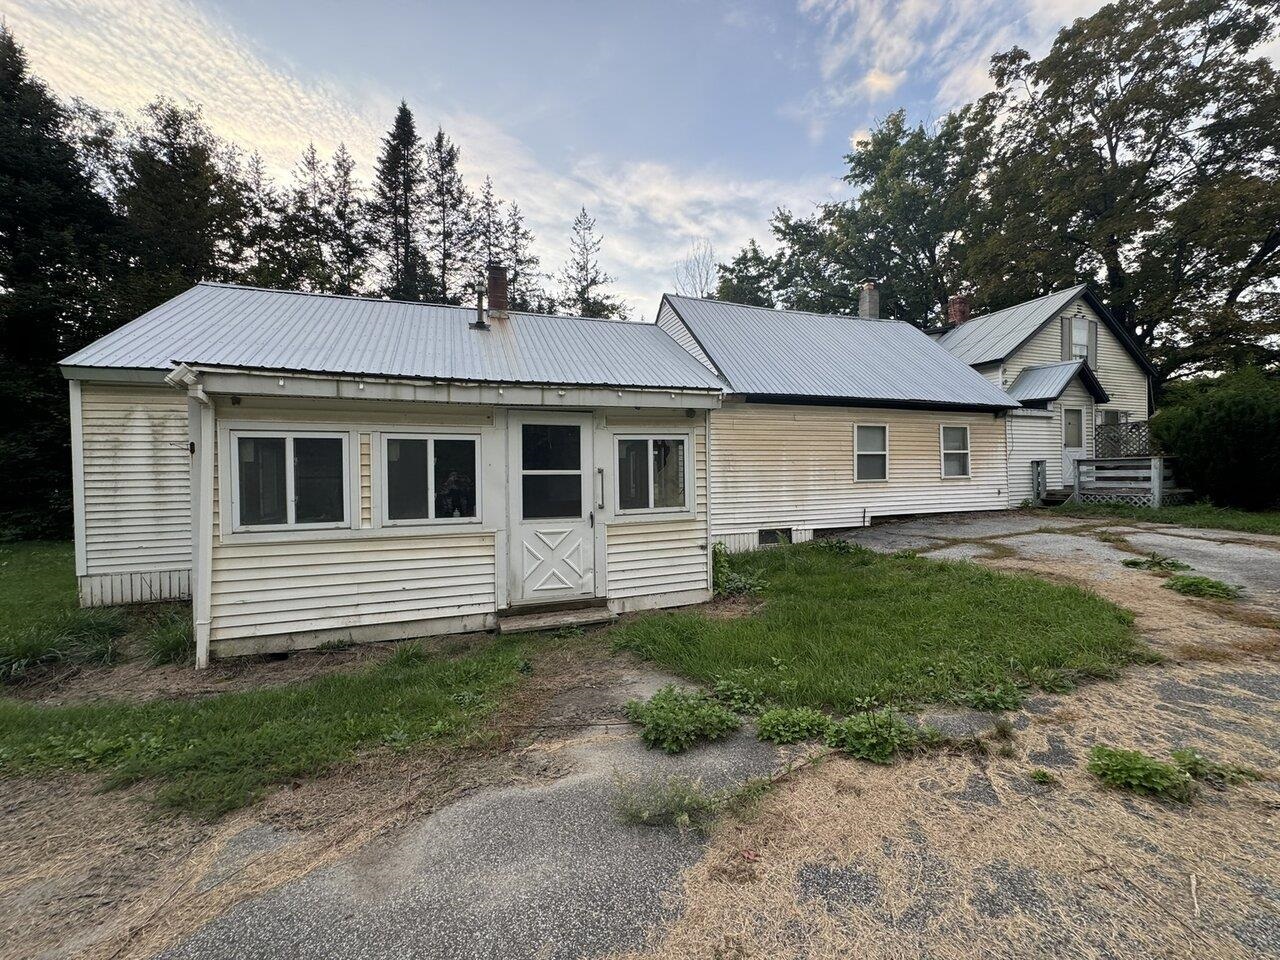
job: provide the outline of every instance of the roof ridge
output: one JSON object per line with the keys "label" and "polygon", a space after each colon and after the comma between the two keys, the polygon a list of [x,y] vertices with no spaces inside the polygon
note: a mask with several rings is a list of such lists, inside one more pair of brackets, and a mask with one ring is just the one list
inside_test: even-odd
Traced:
{"label": "roof ridge", "polygon": [[908,321],[881,317],[866,317],[855,314],[837,314],[778,307],[770,307],[704,297],[694,297],[678,294],[664,293],[662,297],[670,299],[680,299],[747,309],[768,311],[774,314],[808,316],[842,320],[857,320],[887,323],[900,323],[920,329]]}
{"label": "roof ridge", "polygon": [[997,315],[1006,311],[1028,306],[1035,303],[1073,291],[1078,291],[1089,288],[1087,281],[1068,287],[1064,287],[1036,297],[996,310],[972,316],[966,323],[970,323]]}

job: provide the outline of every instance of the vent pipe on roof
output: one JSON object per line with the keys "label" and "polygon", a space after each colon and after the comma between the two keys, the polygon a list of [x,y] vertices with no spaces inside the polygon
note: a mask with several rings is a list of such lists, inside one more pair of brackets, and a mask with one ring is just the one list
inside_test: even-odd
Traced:
{"label": "vent pipe on roof", "polygon": [[509,306],[507,269],[505,265],[489,262],[487,269],[487,292],[490,318],[494,320],[505,320],[508,315]]}
{"label": "vent pipe on roof", "polygon": [[484,290],[477,286],[476,293],[476,316],[475,320],[471,325],[472,329],[483,330],[491,329],[486,319],[484,304]]}
{"label": "vent pipe on roof", "polygon": [[948,314],[947,319],[948,323],[954,326],[962,325],[971,318],[972,300],[968,294],[958,294],[950,297],[948,304]]}
{"label": "vent pipe on roof", "polygon": [[859,299],[858,316],[864,318],[879,318],[880,312],[880,298],[878,289],[875,283],[871,281],[866,281],[861,288]]}

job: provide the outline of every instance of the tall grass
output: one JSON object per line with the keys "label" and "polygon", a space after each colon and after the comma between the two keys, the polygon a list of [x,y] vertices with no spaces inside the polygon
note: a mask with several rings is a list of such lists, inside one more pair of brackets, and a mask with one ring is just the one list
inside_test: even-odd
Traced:
{"label": "tall grass", "polygon": [[1157,523],[1173,524],[1190,527],[1275,535],[1280,535],[1280,511],[1246,511],[1241,509],[1219,507],[1206,503],[1198,503],[1155,508],[1116,504],[1067,504],[1051,509],[1055,512],[1073,516],[1129,519]]}

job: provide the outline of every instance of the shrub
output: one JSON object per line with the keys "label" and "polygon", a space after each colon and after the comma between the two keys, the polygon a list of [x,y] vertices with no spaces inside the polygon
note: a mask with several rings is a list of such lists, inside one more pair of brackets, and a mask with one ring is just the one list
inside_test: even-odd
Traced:
{"label": "shrub", "polygon": [[1021,705],[1022,695],[1016,686],[1010,683],[1003,683],[967,691],[959,695],[958,700],[964,705],[980,710],[1000,711],[1016,709]]}
{"label": "shrub", "polygon": [[185,663],[193,660],[195,648],[192,620],[189,612],[180,610],[165,610],[142,635],[141,642],[152,664]]}
{"label": "shrub", "polygon": [[1176,469],[1182,482],[1219,505],[1259,510],[1280,504],[1280,486],[1274,479],[1280,472],[1280,447],[1275,438],[1280,435],[1280,380],[1255,369],[1248,369],[1200,384],[1197,389],[1184,391],[1177,403],[1164,409],[1151,420],[1151,428],[1163,451],[1177,459]]}
{"label": "shrub", "polygon": [[1193,793],[1194,786],[1191,776],[1178,766],[1158,760],[1139,751],[1098,746],[1091,749],[1088,770],[1108,786],[1179,802],[1189,802]]}
{"label": "shrub", "polygon": [[901,717],[886,708],[878,711],[855,714],[831,725],[826,737],[826,744],[858,758],[881,764],[889,764],[898,753],[915,747],[919,736]]}
{"label": "shrub", "polygon": [[1127,567],[1135,569],[1142,569],[1160,572],[1172,572],[1189,570],[1190,566],[1183,562],[1154,552],[1140,558],[1136,557],[1123,560],[1122,564]]}
{"label": "shrub", "polygon": [[758,723],[758,736],[759,740],[781,744],[789,744],[825,736],[831,725],[831,719],[824,713],[811,707],[799,707],[795,708],[778,708],[767,711],[760,716]]}
{"label": "shrub", "polygon": [[1241,588],[1207,577],[1196,575],[1179,574],[1171,577],[1162,585],[1166,588],[1189,596],[1225,600],[1238,598],[1241,593]]}
{"label": "shrub", "polygon": [[642,726],[642,736],[646,744],[672,754],[682,752],[700,741],[720,739],[740,727],[740,720],[731,710],[703,692],[682,690],[668,684],[646,702],[634,700],[626,703],[625,714],[628,719]]}
{"label": "shrub", "polygon": [[732,678],[721,678],[714,684],[714,695],[716,699],[737,713],[752,715],[759,714],[766,706],[767,700],[758,690]]}

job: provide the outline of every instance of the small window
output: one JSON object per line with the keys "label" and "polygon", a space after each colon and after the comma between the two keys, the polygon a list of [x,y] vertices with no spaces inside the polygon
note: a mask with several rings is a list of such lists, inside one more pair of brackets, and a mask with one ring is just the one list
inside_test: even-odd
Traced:
{"label": "small window", "polygon": [[618,512],[654,510],[675,511],[688,509],[687,437],[649,437],[641,438],[619,437],[617,442]]}
{"label": "small window", "polygon": [[887,425],[878,425],[857,424],[855,428],[855,481],[887,481],[888,454],[887,449]]}
{"label": "small window", "polygon": [[1089,319],[1085,317],[1072,317],[1071,343],[1072,358],[1088,361],[1089,353]]}
{"label": "small window", "polygon": [[477,460],[478,441],[473,437],[433,436],[391,436],[384,437],[384,520],[391,524],[435,521],[474,520],[478,517],[477,502],[478,477]]}
{"label": "small window", "polygon": [[1110,426],[1118,426],[1121,422],[1121,411],[1112,409],[1101,410],[1101,421],[1103,425]]}
{"label": "small window", "polygon": [[287,434],[232,434],[236,459],[234,496],[237,529],[284,527],[334,527],[347,522],[347,439],[345,435]]}
{"label": "small window", "polygon": [[969,428],[965,426],[945,426],[941,427],[942,473],[943,478],[967,478],[970,474]]}
{"label": "small window", "polygon": [[758,532],[758,542],[760,546],[764,546],[790,544],[792,541],[793,533],[791,528],[779,528],[775,529],[760,529]]}
{"label": "small window", "polygon": [[1083,448],[1084,444],[1083,437],[1083,410],[1076,408],[1066,408],[1064,412],[1064,446],[1071,449]]}

